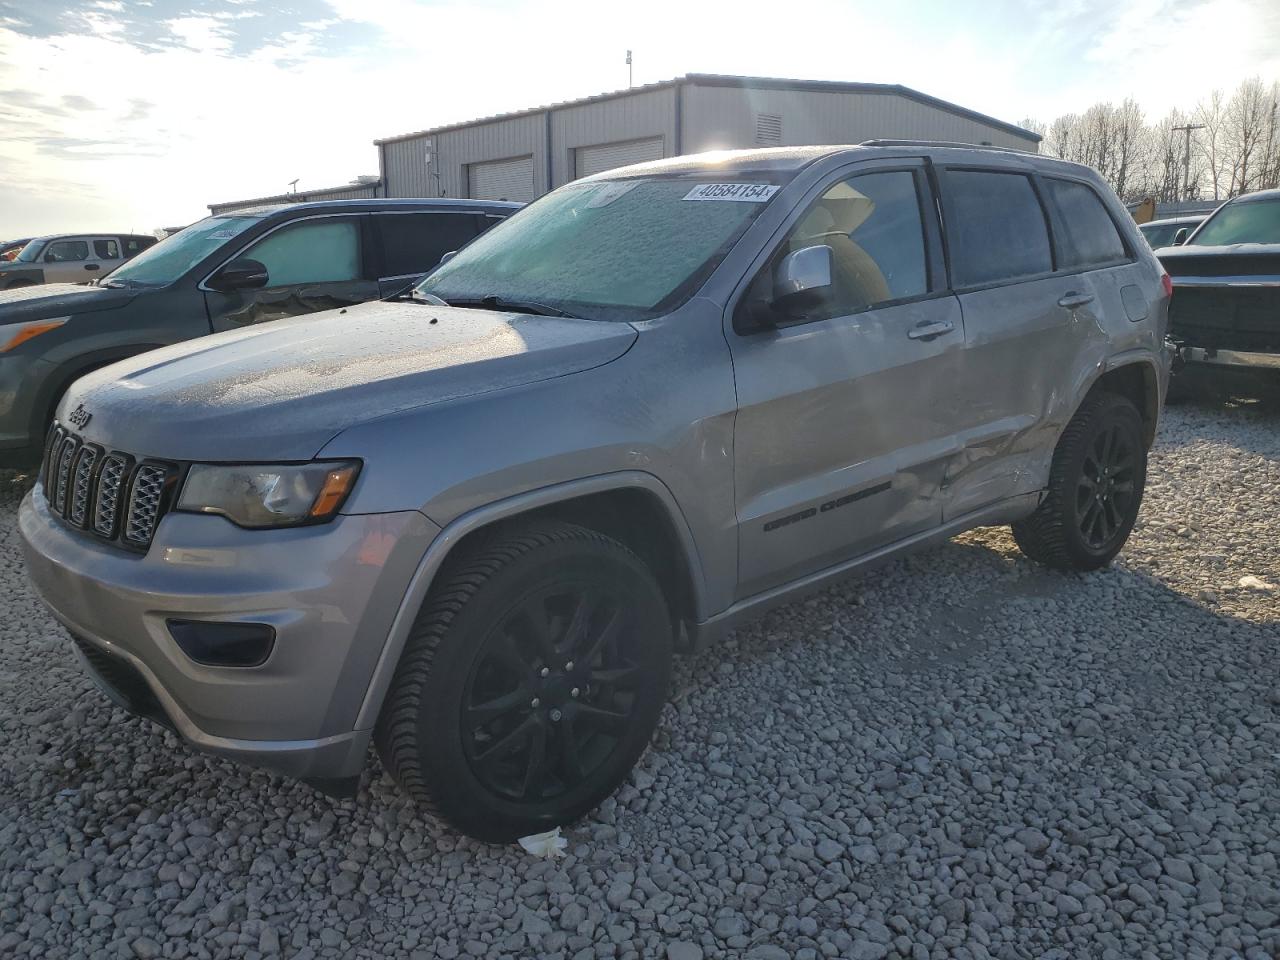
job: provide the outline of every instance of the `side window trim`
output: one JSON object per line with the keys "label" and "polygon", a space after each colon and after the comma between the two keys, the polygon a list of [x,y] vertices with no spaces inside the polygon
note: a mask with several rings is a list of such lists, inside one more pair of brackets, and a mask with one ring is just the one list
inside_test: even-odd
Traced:
{"label": "side window trim", "polygon": [[[370,216],[372,212],[352,212],[319,213],[285,220],[253,236],[236,249],[233,253],[216,264],[197,284],[197,289],[204,292],[217,293],[207,285],[212,276],[232,261],[240,257],[252,247],[278,230],[312,220],[339,218],[355,219]],[[363,227],[360,231],[363,236]]]}
{"label": "side window trim", "polygon": [[[942,257],[943,235],[937,213],[930,211],[926,194],[932,195],[935,207],[939,201],[927,172],[931,165],[929,158],[918,156],[856,161],[831,172],[810,189],[772,234],[732,292],[726,311],[737,336],[755,336],[760,330],[740,331],[736,320],[761,272],[771,266],[784,242],[816,202],[835,185],[865,174],[900,172],[911,172],[916,189],[922,223],[927,290],[923,294],[879,302],[840,316],[855,316],[869,311],[951,295],[946,266],[934,259]],[[799,319],[779,325],[787,328],[824,321],[819,319]]]}
{"label": "side window trim", "polygon": [[[939,166],[939,182],[944,233],[947,238],[948,252],[948,269],[952,292],[960,294],[1031,282],[1062,275],[1056,271],[1055,241],[1048,211],[1038,183],[1038,173],[1031,169],[1013,165],[961,163],[948,163]],[[950,255],[952,236],[946,223],[955,221],[955,212],[947,175],[952,171],[989,173],[1022,176],[1028,180],[1041,211],[1050,251],[1051,270],[1037,273],[975,284],[960,284],[954,273],[954,267]]]}

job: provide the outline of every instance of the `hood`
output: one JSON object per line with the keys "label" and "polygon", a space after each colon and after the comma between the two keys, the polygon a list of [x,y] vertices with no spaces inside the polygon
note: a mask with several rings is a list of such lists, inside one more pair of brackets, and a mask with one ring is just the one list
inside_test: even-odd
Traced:
{"label": "hood", "polygon": [[91,418],[82,433],[89,440],[139,456],[187,460],[306,460],[344,428],[408,409],[567,375],[607,363],[625,353],[637,336],[628,324],[432,306],[413,302],[376,302],[278,321],[163,348],[107,367],[78,381],[63,400],[61,418],[80,404]]}
{"label": "hood", "polygon": [[139,293],[139,289],[95,287],[61,283],[22,287],[0,291],[0,324],[16,323],[112,309],[125,305]]}
{"label": "hood", "polygon": [[1280,244],[1243,243],[1223,246],[1193,245],[1163,248],[1157,251],[1158,258],[1171,276],[1217,276],[1280,275]]}

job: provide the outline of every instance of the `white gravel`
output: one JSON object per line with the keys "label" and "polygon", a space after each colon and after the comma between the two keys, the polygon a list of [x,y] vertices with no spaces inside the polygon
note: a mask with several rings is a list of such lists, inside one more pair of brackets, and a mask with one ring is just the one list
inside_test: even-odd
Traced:
{"label": "white gravel", "polygon": [[333,802],[290,782],[190,753],[169,734],[113,709],[81,673],[64,638],[25,584],[13,526],[21,483],[0,493],[0,579],[9,613],[0,629],[0,957],[540,957],[957,958],[1272,958],[1280,954],[1280,594],[1264,587],[1280,582],[1280,408],[1198,406],[1170,410],[1156,451],[1140,528],[1112,570],[1086,576],[1055,575],[1020,558],[1005,529],[984,530],[781,610],[678,670],[676,690],[653,747],[627,785],[591,819],[567,830],[569,857],[554,863],[464,839],[416,815],[379,773],[355,802]]}

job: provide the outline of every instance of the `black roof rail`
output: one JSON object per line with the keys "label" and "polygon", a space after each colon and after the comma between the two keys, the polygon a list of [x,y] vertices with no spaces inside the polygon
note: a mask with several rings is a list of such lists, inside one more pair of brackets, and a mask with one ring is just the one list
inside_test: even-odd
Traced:
{"label": "black roof rail", "polygon": [[879,138],[863,141],[858,145],[874,147],[937,147],[982,150],[1022,154],[1027,154],[1031,152],[1015,148],[995,146],[991,144],[980,144],[935,140],[895,139],[886,139]]}

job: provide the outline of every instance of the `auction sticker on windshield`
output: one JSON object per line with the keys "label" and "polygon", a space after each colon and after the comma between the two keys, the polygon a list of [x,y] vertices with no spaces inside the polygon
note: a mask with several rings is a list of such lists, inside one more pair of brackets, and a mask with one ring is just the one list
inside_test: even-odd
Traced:
{"label": "auction sticker on windshield", "polygon": [[737,183],[709,183],[699,184],[683,197],[683,200],[706,201],[729,201],[762,203],[767,201],[780,189],[778,185],[763,183]]}

